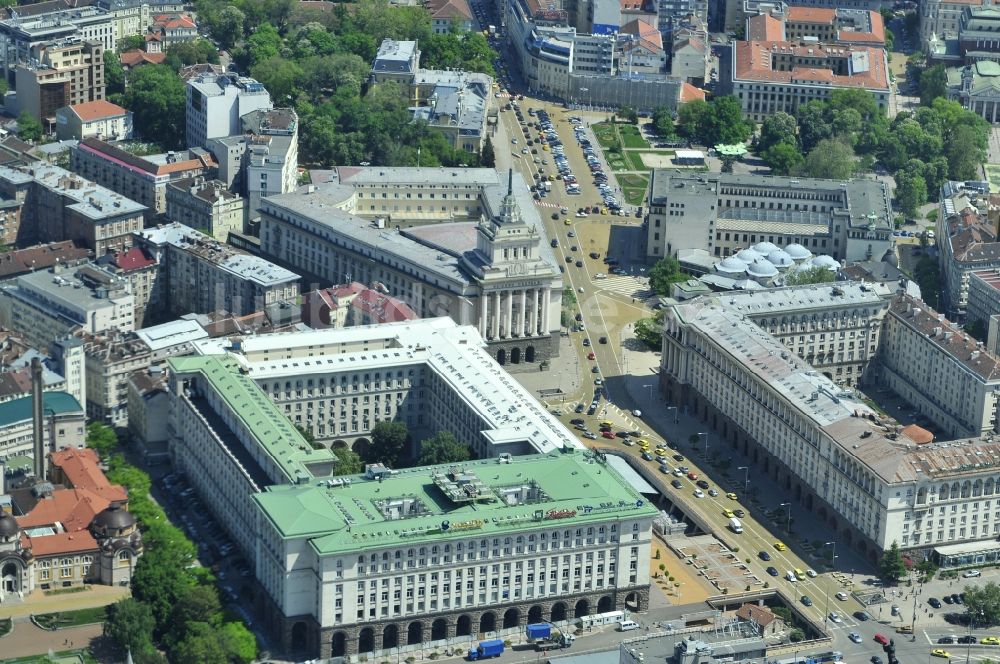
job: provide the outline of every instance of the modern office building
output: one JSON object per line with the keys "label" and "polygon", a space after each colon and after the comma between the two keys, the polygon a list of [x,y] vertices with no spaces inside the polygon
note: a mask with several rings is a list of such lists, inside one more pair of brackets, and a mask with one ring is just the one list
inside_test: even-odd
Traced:
{"label": "modern office building", "polygon": [[311,186],[299,192],[266,198],[262,206],[261,253],[325,285],[353,281],[379,285],[386,293],[404,300],[420,317],[449,316],[459,323],[476,325],[501,364],[534,366],[557,355],[562,280],[538,214],[523,180],[510,174],[505,180],[494,169],[344,167],[337,170],[338,181]]}
{"label": "modern office building", "polygon": [[57,111],[64,107],[104,100],[106,85],[104,77],[104,48],[100,43],[72,38],[63,41],[48,42],[31,50],[28,60],[15,64],[13,73],[16,90],[16,105],[19,112],[27,112],[33,117],[39,120],[46,131],[53,131],[57,124]]}
{"label": "modern office building", "polygon": [[743,112],[758,123],[775,112],[785,112],[794,115],[798,107],[814,100],[826,100],[834,89],[863,89],[871,92],[880,107],[887,108],[891,90],[888,75],[888,62],[884,48],[864,45],[833,43],[822,43],[809,40],[794,41],[733,41],[732,46],[731,88],[734,95],[740,99]]}
{"label": "modern office building", "polygon": [[795,243],[816,254],[826,254],[840,261],[879,260],[892,248],[893,217],[889,189],[878,180],[859,179],[845,182],[819,179],[741,174],[683,173],[654,169],[651,176],[647,236],[647,256],[654,260],[664,256],[676,256],[679,250],[700,249],[713,256],[725,257],[762,242],[772,243],[778,249]]}
{"label": "modern office building", "polygon": [[970,273],[979,270],[1000,268],[1000,244],[997,225],[1000,220],[1000,214],[987,182],[960,182],[948,181],[942,187],[938,219],[936,227],[936,239],[943,283],[941,306],[950,319],[960,322],[964,322],[968,305]]}
{"label": "modern office building", "polygon": [[1000,268],[971,271],[969,277],[969,283],[966,316],[966,324],[980,323],[985,331],[989,326],[990,318],[1000,313]]}
{"label": "modern office building", "polygon": [[[813,329],[811,320],[791,321],[810,334],[825,334],[839,344],[840,330],[861,332],[878,386],[917,391],[903,395],[945,432],[974,428],[974,437],[932,443],[933,435],[917,426],[904,426],[868,407],[858,392],[837,384],[764,329],[753,318],[717,297],[700,298],[666,308],[660,384],[667,401],[701,418],[711,430],[708,434],[712,448],[738,448],[844,542],[873,559],[892,544],[939,556],[950,556],[957,546],[967,553],[991,549],[1000,530],[1000,516],[995,515],[992,497],[1000,491],[1000,442],[995,433],[995,398],[985,385],[1000,360],[984,352],[920,301],[902,294],[893,296],[886,313],[884,301],[858,303],[857,317],[865,321],[862,325],[842,317],[839,304],[826,313],[830,325]],[[800,298],[805,292],[828,293],[830,303],[838,300],[832,289],[844,288],[845,282],[772,291],[768,296],[777,300],[783,291]],[[873,355],[870,347],[872,327],[881,317],[885,324]]]}
{"label": "modern office building", "polygon": [[247,254],[221,243],[210,236],[178,223],[173,223],[136,232],[135,242],[159,267],[155,290],[160,292],[150,296],[161,303],[161,313],[167,316],[224,311],[240,316],[263,310],[266,306],[295,300],[299,293],[299,275],[257,256]]}
{"label": "modern office building", "polygon": [[19,243],[73,241],[79,246],[89,248],[97,258],[111,251],[120,251],[132,245],[132,233],[142,229],[144,206],[104,187],[82,178],[60,167],[41,162],[34,162],[29,165],[14,167],[0,165],[0,195],[4,201],[3,208],[9,211],[13,205],[20,205],[20,222]]}
{"label": "modern office building", "polygon": [[[595,611],[645,607],[648,601],[648,564],[651,524],[657,511],[600,458],[582,450],[572,435],[494,362],[477,330],[443,318],[409,323],[247,338],[236,348],[227,340],[198,342],[199,356],[170,359],[171,456],[250,561],[264,590],[257,605],[285,647],[304,649],[321,657],[385,653],[403,643],[427,643],[549,620],[557,622]],[[375,396],[369,403],[379,419],[398,419],[427,432],[450,430],[484,460],[398,471],[372,464],[361,477],[334,478],[329,475],[333,451],[307,446],[286,413],[317,425],[346,423],[348,431],[333,433],[343,444],[365,445],[364,429],[350,430],[361,412],[326,421],[316,409],[361,410],[352,402]]]}
{"label": "modern office building", "polygon": [[[298,185],[298,116],[292,108],[254,110],[242,116],[241,121],[245,138],[246,151],[243,182],[247,199],[246,210],[248,220],[258,220],[260,215],[258,211],[262,199],[267,196],[293,192]],[[235,230],[243,231],[242,227]]]}
{"label": "modern office building", "polygon": [[[13,72],[16,65],[29,64],[46,45],[59,42],[93,43],[98,51],[116,51],[117,38],[111,13],[97,6],[53,7],[48,3],[39,3],[37,12],[23,6],[19,7],[9,16],[0,20],[0,62],[12,88],[15,84]],[[103,71],[103,58],[99,58],[101,66]]]}
{"label": "modern office building", "polygon": [[203,74],[187,81],[186,124],[186,139],[188,148],[200,147],[208,149],[210,139],[236,135],[242,133],[241,118],[252,111],[273,108],[270,94],[260,83],[251,78],[229,75]]}
{"label": "modern office building", "polygon": [[54,340],[78,330],[93,334],[115,329],[125,332],[134,330],[134,300],[125,281],[91,263],[73,266],[58,266],[19,277],[0,286],[0,322],[6,328],[19,332],[34,348],[47,349]]}

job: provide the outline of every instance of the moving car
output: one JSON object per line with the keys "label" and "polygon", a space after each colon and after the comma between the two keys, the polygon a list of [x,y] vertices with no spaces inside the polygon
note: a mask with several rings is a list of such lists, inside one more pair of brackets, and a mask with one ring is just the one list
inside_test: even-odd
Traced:
{"label": "moving car", "polygon": [[760,551],[758,555],[761,560],[765,561],[769,561],[772,559],[771,558],[770,554],[766,551]]}
{"label": "moving car", "polygon": [[884,646],[889,644],[889,641],[887,637],[880,633],[876,633],[873,638],[874,641]]}
{"label": "moving car", "polygon": [[840,591],[841,592],[837,592],[835,596],[837,600],[841,601],[845,601],[849,598],[846,592]]}
{"label": "moving car", "polygon": [[777,569],[773,566],[769,566],[766,570],[768,574],[772,576],[773,577],[777,577],[779,573]]}
{"label": "moving car", "polygon": [[837,612],[830,612],[828,618],[829,616],[829,620],[835,623],[840,623],[842,622],[842,618],[840,616]]}
{"label": "moving car", "polygon": [[800,599],[800,601],[803,605],[808,607],[813,605],[811,598],[805,595],[803,595]]}
{"label": "moving car", "polygon": [[676,479],[671,481],[671,486],[677,489],[678,489],[682,488],[682,484],[680,480]]}
{"label": "moving car", "polygon": [[930,606],[936,609],[941,608],[942,605],[940,600],[936,598],[932,597],[927,600]]}
{"label": "moving car", "polygon": [[780,541],[775,541],[773,544],[774,548],[778,550],[779,551],[785,551],[787,550],[787,546],[783,543]]}
{"label": "moving car", "polygon": [[865,622],[871,619],[871,615],[864,611],[857,611],[852,614],[854,618],[861,622]]}
{"label": "moving car", "polygon": [[972,569],[968,570],[962,573],[963,578],[975,578],[981,576],[981,571],[977,569]]}
{"label": "moving car", "polygon": [[952,657],[951,653],[943,649],[934,649],[931,651],[931,655],[937,657],[946,658],[950,659]]}
{"label": "moving car", "polygon": [[862,638],[859,633],[855,632],[851,632],[848,637],[852,642],[857,643],[861,643],[863,639]]}
{"label": "moving car", "polygon": [[984,638],[979,642],[983,645],[1000,645],[1000,638],[992,636],[989,636]]}
{"label": "moving car", "polygon": [[731,500],[738,500],[738,499],[737,495],[733,492],[728,492],[726,495],[727,498]]}

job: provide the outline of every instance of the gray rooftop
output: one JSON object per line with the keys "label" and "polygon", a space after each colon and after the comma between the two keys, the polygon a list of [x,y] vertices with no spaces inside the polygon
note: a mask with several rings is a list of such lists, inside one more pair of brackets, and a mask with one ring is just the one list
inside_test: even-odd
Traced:
{"label": "gray rooftop", "polygon": [[41,162],[37,162],[17,170],[4,166],[0,166],[0,178],[16,183],[23,183],[33,180],[51,190],[75,202],[65,206],[92,220],[100,220],[112,217],[137,215],[145,211],[146,207],[111,190],[84,179],[65,169]]}
{"label": "gray rooftop", "polygon": [[127,292],[127,283],[93,264],[87,264],[82,266],[57,272],[53,269],[41,270],[18,277],[7,289],[8,294],[34,306],[44,300],[49,313],[59,316],[71,324],[85,324],[88,312],[97,311],[114,305],[117,297],[132,297]]}
{"label": "gray rooftop", "polygon": [[299,275],[257,256],[241,253],[201,232],[179,223],[175,222],[170,224],[142,230],[135,234],[151,244],[160,246],[168,244],[195,255],[227,272],[266,287],[299,280]]}
{"label": "gray rooftop", "polygon": [[768,289],[741,293],[729,293],[712,296],[724,306],[750,316],[778,316],[790,313],[819,309],[827,309],[833,306],[844,306],[869,304],[882,306],[895,291],[884,284],[847,281],[833,283]]}
{"label": "gray rooftop", "polygon": [[[887,187],[880,180],[854,179],[846,181],[766,175],[706,173],[687,174],[655,169],[650,198],[651,201],[661,201],[671,196],[683,195],[694,196],[713,196],[724,198],[723,187],[743,187],[760,189],[763,197],[768,195],[768,190],[807,192],[844,192],[843,207],[840,211],[849,213],[851,226],[862,227],[873,222],[879,227],[892,229],[893,220],[892,211]],[[743,218],[748,212],[742,209],[738,212],[733,212],[736,218]],[[808,216],[796,223],[811,223]]]}
{"label": "gray rooftop", "polygon": [[411,72],[410,62],[417,50],[417,41],[398,41],[390,39],[384,39],[380,46],[372,67],[373,72],[391,72],[402,73]]}
{"label": "gray rooftop", "polygon": [[201,92],[208,97],[226,95],[229,88],[241,94],[269,94],[263,85],[251,77],[241,77],[234,75],[217,75],[213,73],[204,73],[188,81],[188,85]]}

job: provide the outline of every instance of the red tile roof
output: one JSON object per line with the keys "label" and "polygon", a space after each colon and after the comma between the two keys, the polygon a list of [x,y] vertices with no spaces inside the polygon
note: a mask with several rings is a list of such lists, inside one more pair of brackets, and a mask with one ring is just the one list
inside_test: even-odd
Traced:
{"label": "red tile roof", "polygon": [[110,502],[92,491],[72,489],[55,489],[51,496],[40,499],[28,514],[16,518],[18,524],[22,529],[60,524],[66,531],[73,532],[87,529],[94,517],[109,506]]}
{"label": "red tile roof", "polygon": [[126,115],[127,111],[123,108],[110,102],[101,100],[77,104],[69,107],[72,112],[83,122],[88,122],[99,119],[118,117]]}
{"label": "red tile roof", "polygon": [[149,257],[138,247],[132,247],[126,251],[117,253],[112,257],[112,263],[121,270],[128,271],[139,269],[155,264],[156,262],[153,258]]}
{"label": "red tile roof", "polygon": [[51,458],[52,465],[58,468],[63,474],[67,483],[75,489],[85,490],[94,492],[109,502],[124,501],[128,498],[126,490],[119,485],[115,485],[110,483],[98,465],[98,457],[95,451],[88,448],[82,449],[68,449],[52,453]]}
{"label": "red tile roof", "polygon": [[[735,79],[780,83],[807,82],[814,81],[827,83],[834,87],[851,87],[880,90],[888,90],[884,50],[865,46],[816,44],[793,42],[744,41],[736,43]],[[833,74],[832,67],[837,61],[847,59],[858,53],[868,53],[869,68],[867,72],[850,75]],[[774,61],[780,59],[784,62],[791,60],[795,66],[790,70],[774,69]]]}
{"label": "red tile roof", "polygon": [[62,533],[32,537],[22,536],[22,547],[29,549],[35,557],[55,556],[90,551],[96,551],[98,547],[97,542],[87,530]]}
{"label": "red tile roof", "polygon": [[904,427],[900,432],[918,444],[927,444],[933,442],[934,437],[931,432],[915,424],[911,424]]}
{"label": "red tile roof", "polygon": [[782,41],[784,38],[784,25],[782,21],[768,14],[761,14],[750,18],[748,22],[748,32],[747,37],[749,41]]}
{"label": "red tile roof", "polygon": [[685,81],[682,83],[680,93],[680,103],[685,103],[696,100],[705,100],[705,91]]}
{"label": "red tile roof", "polygon": [[836,19],[836,9],[793,6],[788,8],[786,17],[788,21],[823,24],[832,25]]}
{"label": "red tile roof", "polygon": [[120,62],[124,67],[129,68],[144,64],[162,64],[166,58],[166,53],[148,53],[139,49],[134,49],[122,53],[120,56]]}
{"label": "red tile roof", "polygon": [[69,240],[0,253],[0,278],[8,277],[29,272],[33,270],[45,269],[51,267],[57,263],[63,263],[90,257],[90,250],[78,248]]}
{"label": "red tile roof", "polygon": [[178,15],[162,14],[154,17],[153,24],[156,27],[161,27],[167,29],[174,29],[197,28],[195,22],[189,17],[185,15]]}

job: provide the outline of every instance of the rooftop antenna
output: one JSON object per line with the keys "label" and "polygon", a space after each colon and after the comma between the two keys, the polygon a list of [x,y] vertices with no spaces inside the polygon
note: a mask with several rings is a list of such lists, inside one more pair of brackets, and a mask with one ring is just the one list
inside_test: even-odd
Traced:
{"label": "rooftop antenna", "polygon": [[508,172],[508,190],[507,195],[510,196],[512,195],[512,186],[513,170],[511,166]]}

